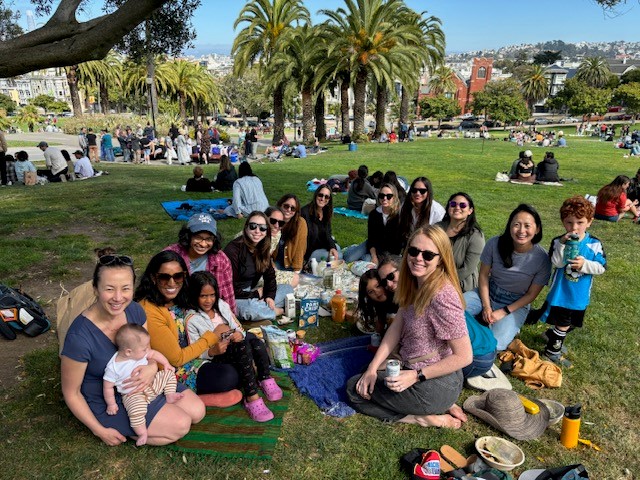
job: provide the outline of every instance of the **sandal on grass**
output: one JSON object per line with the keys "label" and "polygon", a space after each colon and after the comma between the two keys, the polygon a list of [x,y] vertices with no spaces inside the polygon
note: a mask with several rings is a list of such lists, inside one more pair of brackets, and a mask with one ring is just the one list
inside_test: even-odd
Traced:
{"label": "sandal on grass", "polygon": [[266,422],[274,418],[274,415],[267,407],[261,397],[257,399],[251,402],[243,401],[244,408],[245,408],[251,419],[257,422]]}
{"label": "sandal on grass", "polygon": [[570,361],[564,357],[560,354],[552,354],[546,353],[542,356],[546,359],[561,367],[570,369],[573,366],[571,361]]}
{"label": "sandal on grass", "polygon": [[266,379],[259,382],[260,387],[264,393],[268,401],[273,402],[280,400],[283,396],[283,392],[272,377]]}

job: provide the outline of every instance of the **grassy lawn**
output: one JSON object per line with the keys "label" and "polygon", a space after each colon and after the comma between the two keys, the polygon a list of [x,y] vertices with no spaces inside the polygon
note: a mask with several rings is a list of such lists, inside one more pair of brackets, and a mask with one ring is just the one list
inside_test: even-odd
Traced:
{"label": "grassy lawn", "polygon": [[[19,140],[13,140],[12,141],[10,137],[7,141],[8,147],[10,149],[22,148],[27,147],[38,147],[39,142]],[[51,142],[47,142],[52,146],[60,145],[59,143]],[[45,135],[47,134],[42,134]]]}
{"label": "grassy lawn", "polygon": [[[70,415],[61,397],[57,348],[32,353],[25,358],[25,381],[5,393],[0,408],[0,437],[6,450],[0,461],[3,478],[181,479],[216,478],[403,479],[397,459],[414,447],[438,448],[445,443],[471,455],[475,437],[497,433],[485,424],[472,419],[457,432],[404,425],[388,426],[360,414],[340,421],[323,415],[308,398],[295,394],[272,462],[249,462],[180,454],[165,448],[135,448],[131,442],[115,449],[105,446]],[[179,191],[191,173],[191,167],[141,166],[109,164],[110,174],[90,181],[2,189],[2,247],[0,251],[0,279],[10,284],[60,284],[72,287],[84,281],[95,246],[111,245],[134,256],[139,272],[153,254],[175,240],[180,226],[163,212],[160,201],[208,197]],[[571,334],[567,343],[575,368],[565,371],[561,389],[533,392],[517,379],[512,381],[515,389],[532,397],[585,404],[581,436],[602,447],[601,453],[583,446],[569,452],[559,443],[559,426],[552,427],[538,441],[518,442],[527,457],[521,470],[583,462],[594,479],[623,479],[625,467],[637,474],[640,407],[636,397],[640,331],[637,283],[639,276],[640,228],[628,219],[617,225],[595,221],[590,231],[603,241],[610,269],[596,280],[584,328]],[[636,159],[622,159],[623,151],[593,139],[568,137],[569,148],[555,151],[562,176],[576,179],[563,187],[519,186],[492,181],[497,171],[508,170],[520,148],[502,140],[432,139],[397,145],[359,145],[357,152],[347,152],[347,146],[332,145],[328,153],[308,158],[254,166],[272,203],[287,191],[297,193],[305,204],[311,197],[304,186],[308,179],[346,172],[365,162],[371,171],[392,169],[410,180],[424,174],[433,181],[436,199],[443,204],[450,194],[461,190],[471,193],[486,238],[501,233],[511,210],[520,202],[532,203],[541,213],[544,229],[543,247],[547,249],[552,238],[563,231],[558,212],[563,200],[572,195],[594,194],[618,174],[633,175],[638,167]],[[336,217],[333,230],[341,246],[362,241],[366,231],[366,221]],[[319,329],[309,332],[310,342],[333,338],[349,333],[324,319]],[[542,349],[542,325],[525,327],[521,337],[530,348]],[[242,220],[229,220],[217,224],[227,240],[241,229]],[[532,147],[536,164],[544,155],[544,150]],[[335,197],[336,206],[346,205],[346,194]],[[216,166],[205,167],[206,176],[213,177]],[[464,389],[461,401],[473,392]]]}

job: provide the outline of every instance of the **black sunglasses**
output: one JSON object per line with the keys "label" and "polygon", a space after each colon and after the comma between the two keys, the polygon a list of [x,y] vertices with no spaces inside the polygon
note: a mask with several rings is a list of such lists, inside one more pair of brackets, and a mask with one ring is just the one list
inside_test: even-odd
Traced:
{"label": "black sunglasses", "polygon": [[118,265],[127,266],[133,266],[133,260],[130,256],[122,255],[104,255],[99,257],[97,263],[102,266]]}
{"label": "black sunglasses", "polygon": [[259,224],[252,222],[251,221],[248,225],[249,230],[253,231],[257,229],[258,229],[262,232],[266,232],[268,228],[266,224]]}
{"label": "black sunglasses", "polygon": [[281,228],[285,225],[285,221],[283,220],[279,220],[275,218],[269,218],[269,221],[271,225],[276,225],[276,224]]}
{"label": "black sunglasses", "polygon": [[420,193],[421,195],[425,195],[428,191],[428,189],[427,188],[423,188],[411,187],[410,189],[410,193],[414,194],[416,193]]}
{"label": "black sunglasses", "polygon": [[449,207],[454,208],[458,206],[459,206],[460,209],[465,209],[469,204],[465,202],[461,202],[451,201],[449,203]]}
{"label": "black sunglasses", "polygon": [[157,273],[155,276],[157,281],[164,283],[169,283],[173,279],[176,284],[183,283],[186,277],[186,272],[179,272],[174,274],[162,273]]}
{"label": "black sunglasses", "polygon": [[284,203],[281,207],[283,210],[295,212],[297,210],[296,206]]}
{"label": "black sunglasses", "polygon": [[396,269],[380,279],[380,283],[383,287],[387,286],[389,282],[394,281],[395,281],[395,274],[399,271]]}
{"label": "black sunglasses", "polygon": [[438,253],[436,253],[429,250],[421,250],[413,246],[409,246],[407,250],[408,255],[412,257],[418,257],[421,253],[423,259],[428,262],[432,261],[435,257],[441,255]]}
{"label": "black sunglasses", "polygon": [[317,198],[318,198],[322,199],[327,200],[331,198],[331,195],[325,194],[323,194],[319,193],[321,194],[317,194]]}
{"label": "black sunglasses", "polygon": [[388,194],[380,193],[378,194],[378,198],[379,200],[383,200],[386,198],[387,200],[391,200],[394,196],[394,194],[392,193]]}

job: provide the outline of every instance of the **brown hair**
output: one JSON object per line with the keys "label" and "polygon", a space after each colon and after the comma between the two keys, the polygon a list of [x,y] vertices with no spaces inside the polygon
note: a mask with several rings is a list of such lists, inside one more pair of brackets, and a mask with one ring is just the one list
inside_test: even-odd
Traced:
{"label": "brown hair", "polygon": [[418,287],[417,279],[412,275],[407,263],[407,248],[404,253],[400,270],[399,281],[394,300],[402,309],[413,305],[417,315],[421,315],[437,293],[441,290],[446,283],[450,283],[455,289],[464,307],[464,302],[450,240],[442,228],[434,225],[428,225],[416,229],[410,237],[407,245],[411,247],[411,243],[418,235],[424,235],[434,243],[439,252],[439,260],[435,271],[430,274],[428,281],[424,282],[422,286]]}
{"label": "brown hair", "polygon": [[282,229],[282,237],[288,242],[294,242],[298,232],[300,224],[299,222],[304,221],[300,215],[301,206],[299,200],[296,195],[290,193],[282,196],[278,201],[276,205],[283,211],[282,205],[289,200],[294,199],[296,209],[293,216],[289,221],[287,221]]}
{"label": "brown hair", "polygon": [[624,183],[630,183],[630,178],[624,175],[619,175],[609,184],[605,186],[600,189],[597,195],[597,202],[607,202],[619,198],[625,191],[623,187]]}
{"label": "brown hair", "polygon": [[562,220],[570,216],[573,216],[577,218],[585,218],[591,221],[594,217],[595,209],[591,202],[580,196],[574,196],[564,201],[560,209],[560,216]]}
{"label": "brown hair", "polygon": [[[271,236],[269,230],[269,221],[267,216],[264,212],[258,211],[253,211],[247,216],[242,233],[245,246],[250,249],[253,248],[252,256],[253,256],[257,273],[262,273],[266,271],[270,264],[271,260],[270,252],[271,246]],[[264,219],[267,230],[264,238],[254,247],[249,239],[248,239],[246,231],[251,219],[256,216]]]}
{"label": "brown hair", "polygon": [[199,178],[203,176],[204,172],[203,168],[200,166],[195,166],[193,170],[194,177]]}
{"label": "brown hair", "polygon": [[327,190],[329,197],[327,204],[323,207],[322,212],[323,216],[322,221],[326,223],[330,223],[333,211],[333,197],[331,188],[325,184],[318,187],[314,193],[312,200],[308,205],[309,211],[309,216],[312,218],[319,218],[318,212],[317,199],[322,190]]}

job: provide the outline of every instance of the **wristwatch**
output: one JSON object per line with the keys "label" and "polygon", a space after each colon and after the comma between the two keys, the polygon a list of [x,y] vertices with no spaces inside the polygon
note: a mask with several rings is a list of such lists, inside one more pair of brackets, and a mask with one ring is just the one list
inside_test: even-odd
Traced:
{"label": "wristwatch", "polygon": [[423,370],[418,370],[418,381],[421,382],[425,381],[426,379],[426,377],[422,371]]}

